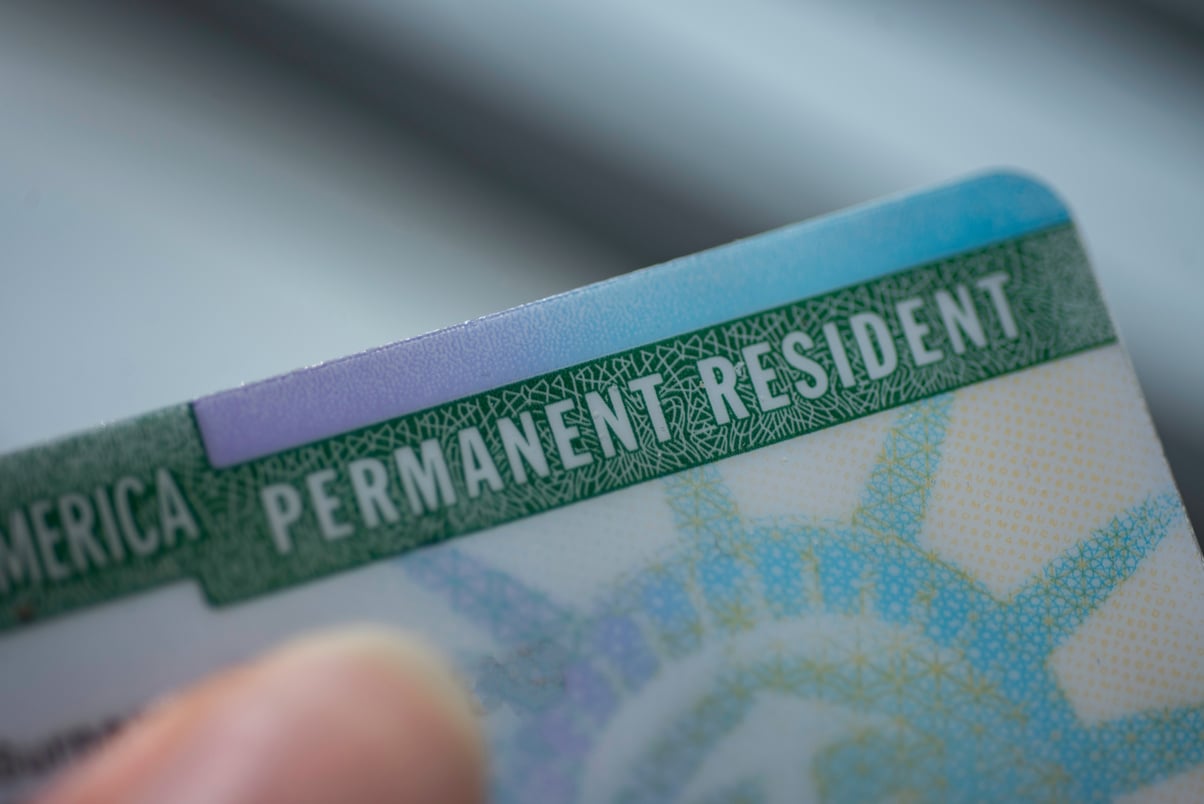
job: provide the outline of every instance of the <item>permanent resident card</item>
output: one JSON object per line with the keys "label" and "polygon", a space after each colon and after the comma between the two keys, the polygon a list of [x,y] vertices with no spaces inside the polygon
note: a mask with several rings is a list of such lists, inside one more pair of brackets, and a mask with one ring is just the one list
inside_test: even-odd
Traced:
{"label": "permanent resident card", "polygon": [[1204,568],[1135,381],[1064,205],[1038,182],[996,173],[797,225],[449,329],[0,458],[0,800],[23,796],[163,694],[312,627],[371,620],[421,632],[451,655],[479,701],[491,745],[493,794],[498,802],[626,801],[1204,800]]}

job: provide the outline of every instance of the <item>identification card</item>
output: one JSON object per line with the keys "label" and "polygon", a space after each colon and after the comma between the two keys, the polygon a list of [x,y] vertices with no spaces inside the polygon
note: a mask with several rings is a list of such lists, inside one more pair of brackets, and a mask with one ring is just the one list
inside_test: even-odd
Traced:
{"label": "identification card", "polygon": [[1199,552],[1147,413],[1064,205],[1039,183],[997,173],[799,224],[429,335],[0,457],[0,800],[25,795],[159,696],[313,627],[374,620],[421,632],[453,657],[484,712],[497,802],[561,801],[1204,800],[1204,573]]}

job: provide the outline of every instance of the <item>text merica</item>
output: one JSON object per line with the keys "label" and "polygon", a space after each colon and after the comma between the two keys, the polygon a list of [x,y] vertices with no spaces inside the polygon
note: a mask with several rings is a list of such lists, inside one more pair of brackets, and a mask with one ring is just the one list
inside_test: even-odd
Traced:
{"label": "text merica", "polygon": [[0,595],[20,586],[59,582],[114,565],[146,559],[176,547],[183,540],[195,540],[201,536],[197,522],[175,479],[167,469],[159,468],[150,479],[123,475],[112,484],[62,494],[53,499],[41,499],[8,511],[0,528]]}
{"label": "text merica", "polygon": [[[1058,225],[659,339],[600,356],[583,351],[579,362],[227,466],[213,466],[205,442],[205,425],[194,406],[181,405],[0,458],[0,630],[179,580],[194,580],[210,605],[226,605],[718,461],[1115,342],[1115,335],[1072,226]],[[356,383],[421,383],[422,375],[356,377],[283,416],[324,416],[356,390]],[[539,349],[562,334],[531,331],[528,349]],[[667,316],[690,299],[666,298]],[[458,377],[467,367],[450,365],[446,371]]]}

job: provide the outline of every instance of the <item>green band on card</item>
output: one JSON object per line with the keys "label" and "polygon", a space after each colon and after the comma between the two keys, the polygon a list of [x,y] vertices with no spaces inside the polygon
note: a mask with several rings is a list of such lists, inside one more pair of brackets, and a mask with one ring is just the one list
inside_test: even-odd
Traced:
{"label": "green band on card", "polygon": [[1061,226],[517,383],[232,467],[214,470],[207,459],[188,405],[180,406],[0,459],[0,629],[181,579],[196,579],[212,604],[231,603],[782,441],[1113,342],[1115,336],[1079,243],[1070,226]]}

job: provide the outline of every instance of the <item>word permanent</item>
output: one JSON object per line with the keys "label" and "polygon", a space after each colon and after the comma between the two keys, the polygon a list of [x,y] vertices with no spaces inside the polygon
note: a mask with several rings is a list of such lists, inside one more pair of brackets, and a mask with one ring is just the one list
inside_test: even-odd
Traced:
{"label": "word permanent", "polygon": [[[292,528],[305,516],[313,519],[322,538],[339,541],[360,531],[400,523],[406,511],[412,518],[549,477],[554,471],[569,472],[686,436],[666,416],[662,393],[667,381],[660,371],[629,378],[619,377],[577,397],[559,399],[510,415],[457,428],[454,432],[398,447],[388,457],[362,457],[319,468],[294,481],[270,484],[259,490],[263,511],[274,546],[283,555],[293,550]],[[716,427],[791,406],[805,407],[843,390],[885,381],[901,370],[932,365],[972,349],[983,350],[1020,337],[1015,315],[1007,295],[1008,273],[998,272],[899,300],[885,310],[863,310],[828,320],[806,322],[778,337],[756,341],[740,348],[737,359],[713,354],[691,361],[689,382],[676,388],[678,393],[692,389],[706,399],[705,411]]]}
{"label": "word permanent", "polygon": [[1064,225],[597,359],[229,467],[212,467],[189,406],[178,406],[0,459],[0,629],[187,577],[196,580],[211,604],[227,604],[715,461],[1116,341],[1074,230]]}

